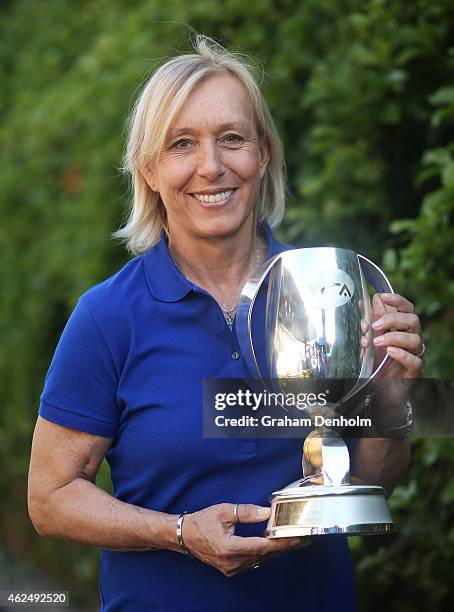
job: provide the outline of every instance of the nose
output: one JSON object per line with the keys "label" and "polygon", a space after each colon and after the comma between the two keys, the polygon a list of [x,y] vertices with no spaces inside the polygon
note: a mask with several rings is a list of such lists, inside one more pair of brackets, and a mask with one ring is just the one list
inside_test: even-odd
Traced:
{"label": "nose", "polygon": [[219,178],[224,174],[225,170],[222,154],[219,150],[215,141],[207,141],[200,144],[197,162],[197,171],[200,176],[205,178],[212,182]]}

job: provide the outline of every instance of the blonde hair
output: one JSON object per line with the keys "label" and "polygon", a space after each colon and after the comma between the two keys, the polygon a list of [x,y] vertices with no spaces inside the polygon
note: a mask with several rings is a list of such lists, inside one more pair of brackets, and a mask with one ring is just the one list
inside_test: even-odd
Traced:
{"label": "blonde hair", "polygon": [[240,55],[230,52],[207,36],[197,35],[194,42],[195,53],[176,56],[167,61],[154,72],[145,85],[127,122],[128,134],[123,163],[123,171],[130,175],[133,195],[129,217],[125,226],[114,233],[112,237],[123,240],[133,254],[142,253],[159,241],[161,230],[167,231],[167,222],[165,209],[159,194],[150,189],[144,177],[143,171],[146,165],[156,159],[163,146],[169,126],[193,89],[207,76],[227,72],[239,79],[248,94],[258,135],[268,143],[270,159],[259,189],[256,216],[258,222],[265,218],[272,227],[277,227],[283,217],[285,205],[285,170],[283,148],[268,107],[255,78],[251,67]]}

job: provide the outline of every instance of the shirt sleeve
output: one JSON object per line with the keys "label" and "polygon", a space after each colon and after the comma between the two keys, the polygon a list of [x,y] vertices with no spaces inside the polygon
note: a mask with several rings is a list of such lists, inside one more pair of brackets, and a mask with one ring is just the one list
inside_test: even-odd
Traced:
{"label": "shirt sleeve", "polygon": [[89,305],[85,304],[82,297],[78,302],[67,323],[59,341],[46,377],[38,414],[47,420],[57,424],[96,435],[107,437],[114,437],[119,425],[119,412],[117,398],[118,376],[113,356],[103,335],[90,309]]}

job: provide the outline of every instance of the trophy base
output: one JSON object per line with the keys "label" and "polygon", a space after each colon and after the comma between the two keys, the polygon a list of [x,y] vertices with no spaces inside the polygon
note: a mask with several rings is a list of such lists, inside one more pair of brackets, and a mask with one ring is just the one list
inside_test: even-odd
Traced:
{"label": "trophy base", "polygon": [[391,533],[395,528],[384,496],[384,490],[381,486],[355,485],[325,486],[319,485],[298,486],[298,481],[282,490],[274,492],[271,497],[271,515],[267,525],[266,534],[269,538],[336,534],[357,535],[367,535]]}

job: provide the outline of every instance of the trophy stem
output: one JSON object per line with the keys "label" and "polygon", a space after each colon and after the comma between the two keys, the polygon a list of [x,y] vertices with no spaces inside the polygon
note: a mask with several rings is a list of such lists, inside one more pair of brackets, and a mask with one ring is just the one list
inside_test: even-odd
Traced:
{"label": "trophy stem", "polygon": [[334,430],[324,427],[319,427],[314,430],[306,437],[303,448],[303,477],[313,476],[321,475],[321,484],[328,486],[339,486],[343,484],[350,484],[350,459],[348,449],[343,439]]}

